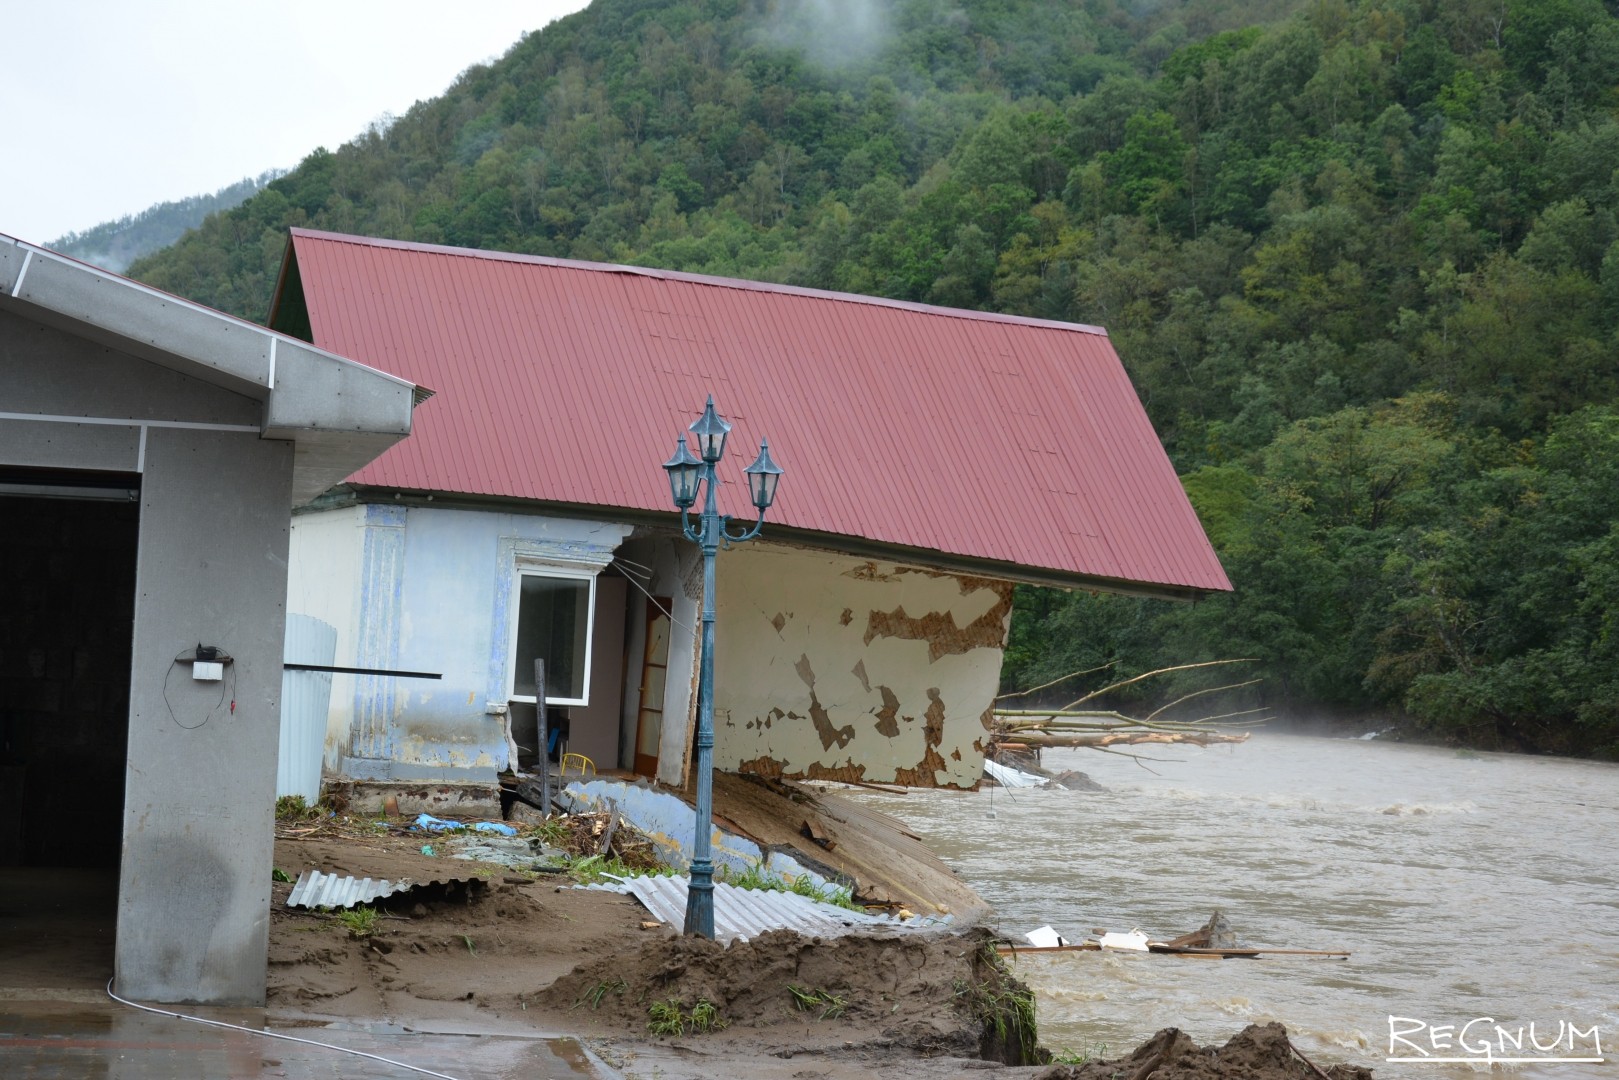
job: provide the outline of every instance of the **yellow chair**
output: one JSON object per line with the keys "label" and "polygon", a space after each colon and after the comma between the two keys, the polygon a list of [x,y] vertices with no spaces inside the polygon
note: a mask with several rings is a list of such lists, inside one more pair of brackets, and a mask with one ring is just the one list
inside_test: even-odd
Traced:
{"label": "yellow chair", "polygon": [[597,771],[593,760],[581,754],[570,752],[564,753],[560,761],[559,776],[564,777],[568,776],[570,765],[577,765],[580,776],[588,775],[595,775]]}

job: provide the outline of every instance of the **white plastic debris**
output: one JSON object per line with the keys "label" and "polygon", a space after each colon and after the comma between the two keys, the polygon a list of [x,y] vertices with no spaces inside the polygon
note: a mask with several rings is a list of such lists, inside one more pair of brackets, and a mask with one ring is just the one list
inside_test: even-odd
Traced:
{"label": "white plastic debris", "polygon": [[1038,948],[1049,948],[1065,946],[1070,943],[1054,930],[1050,925],[1046,925],[1025,934],[1025,938],[1034,946]]}
{"label": "white plastic debris", "polygon": [[1138,927],[1127,932],[1105,932],[1098,937],[1098,944],[1105,949],[1113,949],[1133,951],[1148,951],[1148,935]]}

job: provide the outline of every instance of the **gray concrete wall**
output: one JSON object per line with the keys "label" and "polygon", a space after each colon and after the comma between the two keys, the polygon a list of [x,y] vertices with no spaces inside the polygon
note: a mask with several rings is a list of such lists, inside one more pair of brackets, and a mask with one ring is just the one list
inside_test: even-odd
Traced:
{"label": "gray concrete wall", "polygon": [[[116,950],[117,989],[124,996],[148,1000],[262,1005],[264,998],[283,630],[293,444],[226,432],[154,428],[147,436],[142,492],[129,730],[129,758]],[[173,660],[199,642],[218,646],[234,658],[223,684],[193,681],[189,667]]]}
{"label": "gray concrete wall", "polygon": [[[11,313],[0,310],[0,465],[121,471],[142,474],[116,954],[118,992],[144,1000],[260,1005],[264,997],[281,663],[294,444],[260,438],[261,404],[253,399]],[[223,683],[199,683],[174,658],[199,642],[219,646],[235,658]]]}
{"label": "gray concrete wall", "polygon": [[161,366],[94,343],[11,312],[0,310],[0,389],[0,412],[237,425],[258,433],[264,406],[250,397],[228,391]]}

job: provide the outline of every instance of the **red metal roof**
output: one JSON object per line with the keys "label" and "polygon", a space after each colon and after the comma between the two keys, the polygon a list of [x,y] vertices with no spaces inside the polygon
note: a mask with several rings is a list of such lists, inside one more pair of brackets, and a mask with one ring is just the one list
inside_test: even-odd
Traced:
{"label": "red metal roof", "polygon": [[293,230],[291,247],[315,345],[437,390],[416,412],[414,433],[350,479],[358,485],[660,511],[672,509],[662,464],[709,394],[734,426],[722,471],[721,510],[751,519],[742,472],[764,435],[785,472],[769,523],[1091,579],[1190,590],[1231,588],[1105,332],[1096,328],[729,279]]}

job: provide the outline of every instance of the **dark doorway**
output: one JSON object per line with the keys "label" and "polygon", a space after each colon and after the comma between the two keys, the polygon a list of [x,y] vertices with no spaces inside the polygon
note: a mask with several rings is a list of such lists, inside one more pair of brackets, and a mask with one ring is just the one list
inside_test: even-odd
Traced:
{"label": "dark doorway", "polygon": [[124,805],[139,508],[132,478],[86,478],[82,473],[26,477],[0,475],[0,985],[57,986],[104,981],[111,971]]}

